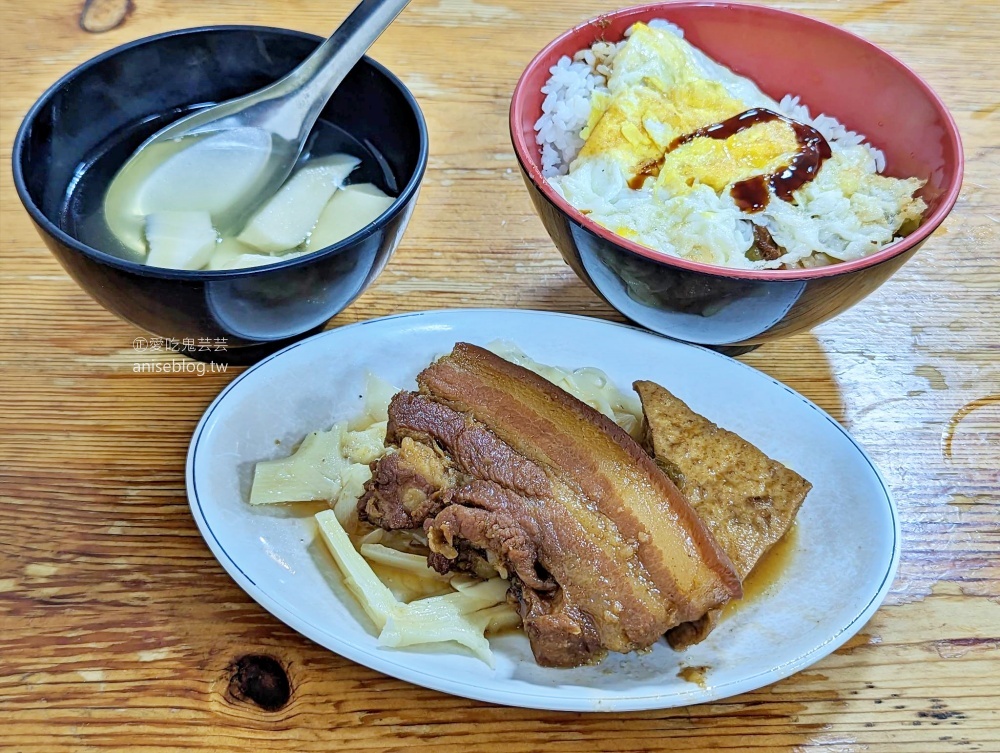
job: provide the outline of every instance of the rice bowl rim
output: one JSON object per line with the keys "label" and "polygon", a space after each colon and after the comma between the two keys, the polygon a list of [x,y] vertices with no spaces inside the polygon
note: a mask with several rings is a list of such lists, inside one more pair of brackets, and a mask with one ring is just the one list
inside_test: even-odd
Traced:
{"label": "rice bowl rim", "polygon": [[[794,281],[831,277],[875,266],[918,246],[938,228],[954,207],[960,192],[964,170],[964,155],[957,125],[943,101],[925,80],[894,55],[860,36],[832,24],[798,13],[747,3],[717,2],[661,2],[629,7],[605,13],[580,23],[557,37],[538,52],[526,67],[514,88],[509,115],[510,135],[519,164],[534,186],[558,209],[591,233],[627,251],[659,263],[709,275],[741,279]],[[574,49],[583,49],[594,43],[582,41],[585,33],[601,29],[612,19],[635,17],[636,22],[662,17],[650,14],[665,13],[668,17],[670,9],[708,7],[723,9],[745,9],[766,15],[790,18],[820,27],[825,33],[846,37],[856,44],[868,48],[894,65],[922,92],[939,116],[945,130],[945,165],[951,167],[951,174],[938,205],[910,235],[862,258],[813,268],[778,270],[749,270],[699,262],[665,253],[624,238],[584,215],[559,194],[541,172],[539,145],[532,139],[529,144],[520,126],[526,113],[525,99],[528,93],[534,93],[528,82],[545,60],[570,41],[580,38],[580,44]],[[533,124],[542,115],[540,111],[532,117]],[[528,157],[534,152],[539,154],[537,161]]]}

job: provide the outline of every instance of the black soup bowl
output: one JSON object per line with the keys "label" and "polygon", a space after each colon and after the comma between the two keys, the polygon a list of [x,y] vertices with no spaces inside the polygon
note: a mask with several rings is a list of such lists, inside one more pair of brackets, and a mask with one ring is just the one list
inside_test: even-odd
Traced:
{"label": "black soup bowl", "polygon": [[[337,244],[304,256],[267,266],[225,271],[188,271],[152,267],[116,256],[79,240],[81,223],[95,221],[108,180],[140,143],[165,125],[192,110],[256,90],[288,73],[315,49],[321,38],[301,32],[267,27],[221,26],[178,30],[128,43],[86,62],[59,80],[28,111],[13,146],[13,173],[18,194],[45,243],[74,280],[106,309],[188,355],[246,364],[316,331],[351,303],[375,279],[397,247],[415,205],[428,154],[428,130],[414,97],[392,73],[369,57],[362,58],[339,87],[319,117],[349,134],[349,142],[369,157],[394,202],[378,219]],[[82,191],[85,180],[102,181],[105,185]]]}

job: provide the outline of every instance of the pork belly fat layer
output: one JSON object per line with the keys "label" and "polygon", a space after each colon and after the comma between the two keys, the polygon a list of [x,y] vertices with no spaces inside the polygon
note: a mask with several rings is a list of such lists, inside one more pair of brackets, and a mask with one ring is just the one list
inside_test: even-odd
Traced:
{"label": "pork belly fat layer", "polygon": [[417,377],[421,391],[447,403],[483,423],[518,453],[535,462],[549,474],[578,489],[630,541],[637,542],[638,558],[664,599],[680,612],[682,621],[698,618],[709,609],[741,594],[740,580],[731,562],[683,496],[640,447],[618,425],[548,381],[481,348],[460,342],[449,355],[432,364]]}

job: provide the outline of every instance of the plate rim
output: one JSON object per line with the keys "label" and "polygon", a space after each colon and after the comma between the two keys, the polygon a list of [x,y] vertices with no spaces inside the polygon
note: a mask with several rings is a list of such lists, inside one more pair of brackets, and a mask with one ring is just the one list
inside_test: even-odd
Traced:
{"label": "plate rim", "polygon": [[[200,534],[214,557],[241,589],[260,606],[286,625],[323,648],[377,672],[429,689],[482,702],[542,710],[580,712],[616,712],[667,709],[712,702],[760,689],[785,679],[833,653],[861,630],[886,599],[898,569],[901,555],[901,527],[896,503],[881,473],[862,445],[831,415],[800,393],[771,376],[749,365],[702,346],[659,336],[639,327],[582,315],[529,309],[463,308],[405,312],[356,322],[322,332],[289,345],[247,368],[222,389],[205,410],[194,429],[186,458],[185,479],[189,507]],[[523,315],[529,317],[563,318],[599,326],[627,329],[674,346],[694,349],[739,366],[762,377],[797,398],[827,421],[849,441],[869,466],[883,493],[892,523],[892,553],[881,583],[867,604],[838,632],[809,650],[770,669],[705,689],[695,686],[688,692],[652,693],[611,698],[562,696],[555,685],[545,694],[527,694],[510,689],[485,688],[472,682],[429,673],[394,660],[390,652],[372,652],[313,624],[275,600],[246,574],[217,537],[204,514],[195,476],[195,465],[199,444],[216,411],[227,395],[252,373],[287,353],[343,331],[386,322],[435,316],[461,316],[470,314],[485,315]]]}

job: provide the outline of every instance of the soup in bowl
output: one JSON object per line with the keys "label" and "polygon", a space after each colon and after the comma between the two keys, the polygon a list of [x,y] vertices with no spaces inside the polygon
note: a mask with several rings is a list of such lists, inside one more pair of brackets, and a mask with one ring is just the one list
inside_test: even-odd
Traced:
{"label": "soup in bowl", "polygon": [[[316,48],[321,38],[296,31],[264,27],[224,26],[180,30],[128,43],[86,62],[59,80],[30,109],[13,144],[13,171],[18,194],[45,243],[67,271],[102,307],[195,357],[249,362],[318,330],[353,301],[375,279],[397,247],[412,212],[427,162],[428,138],[423,116],[413,96],[393,74],[369,57],[359,61],[324,108],[308,146],[316,152],[317,163],[340,160],[337,190],[317,206],[321,213],[349,183],[381,202],[380,211],[349,228],[311,226],[310,238],[274,239],[275,227],[263,221],[234,230],[235,242],[226,244],[204,220],[171,211],[154,219],[139,217],[141,237],[130,246],[128,232],[115,232],[105,212],[108,189],[114,175],[142,142],[165,125],[196,109],[259,89],[290,72]],[[211,341],[211,350],[196,344]]]}

